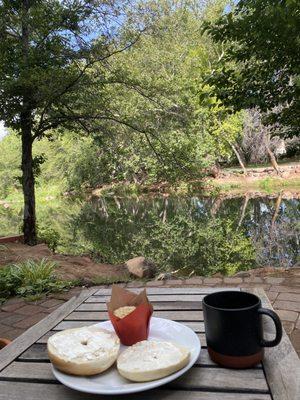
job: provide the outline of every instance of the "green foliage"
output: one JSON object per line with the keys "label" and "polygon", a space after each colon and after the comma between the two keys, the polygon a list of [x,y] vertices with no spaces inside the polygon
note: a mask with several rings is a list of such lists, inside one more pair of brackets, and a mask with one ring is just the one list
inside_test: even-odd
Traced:
{"label": "green foliage", "polygon": [[[149,28],[143,34],[137,43],[125,52],[119,54],[111,60],[111,73],[116,79],[116,83],[108,88],[108,94],[113,100],[114,114],[119,118],[112,118],[104,131],[114,130],[116,135],[105,136],[102,132],[95,132],[95,145],[99,147],[99,157],[95,157],[95,151],[91,151],[93,162],[85,156],[79,158],[79,177],[84,171],[99,172],[96,180],[89,176],[89,181],[102,183],[101,178],[107,170],[103,182],[108,184],[107,180],[152,183],[165,180],[172,182],[188,178],[201,176],[203,169],[210,166],[220,159],[228,159],[232,154],[230,143],[235,141],[241,132],[241,115],[230,116],[228,110],[210,97],[212,90],[203,79],[211,69],[210,64],[218,58],[218,47],[205,35],[199,29],[201,21],[209,14],[211,19],[220,15],[221,9],[220,4],[192,4],[188,1],[163,1],[150,3],[144,19],[150,18]],[[132,28],[130,24],[125,24],[120,37],[126,38],[130,33]],[[156,17],[151,19],[150,9]],[[95,164],[99,166],[97,171]]]}
{"label": "green foliage", "polygon": [[43,259],[38,261],[28,260],[22,263],[9,266],[0,269],[0,298],[7,298],[16,295],[27,297],[51,292],[60,291],[71,287],[74,283],[60,280],[56,278],[55,273],[56,263],[51,262],[46,259]]}
{"label": "green foliage", "polygon": [[7,268],[1,268],[0,271],[0,299],[4,299],[14,295],[16,285],[19,284],[19,280],[18,282],[11,273],[10,268],[5,267]]}
{"label": "green foliage", "polygon": [[13,208],[9,206],[9,208],[5,208],[8,206],[8,203],[3,203],[5,204],[0,204],[0,235],[3,236],[8,236],[13,235],[20,234],[22,222],[22,215],[21,217],[22,211],[21,204],[19,204]]}
{"label": "green foliage", "polygon": [[[243,233],[236,230],[231,220],[210,220],[207,225],[197,224],[191,219],[181,215],[174,218],[171,222],[163,223],[160,219],[156,220],[151,230],[151,241],[145,230],[140,231],[137,235],[133,237],[133,247],[139,250],[141,254],[147,254],[148,257],[158,263],[163,271],[171,271],[178,270],[178,274],[192,273],[199,275],[211,275],[217,272],[230,275],[242,270],[250,268],[254,265],[255,255],[253,247],[249,238],[244,237]],[[159,247],[154,244],[161,243]]]}
{"label": "green foliage", "polygon": [[35,177],[38,177],[41,173],[41,165],[45,162],[46,158],[45,159],[45,154],[41,154],[34,157],[32,163],[33,161],[33,173]]}
{"label": "green foliage", "polygon": [[271,193],[272,191],[272,178],[268,177],[267,177],[261,181],[259,185],[259,187],[263,190],[268,193]]}
{"label": "green foliage", "polygon": [[[46,1],[1,1],[0,6],[0,22],[1,30],[0,53],[0,75],[6,79],[0,79],[0,119],[18,132],[23,131],[25,122],[29,128],[29,139],[35,139],[44,136],[51,136],[51,128],[77,126],[83,126],[88,120],[94,120],[100,101],[102,106],[107,105],[106,96],[94,96],[93,88],[96,83],[100,94],[106,83],[103,79],[105,75],[106,61],[120,43],[113,39],[117,37],[116,21],[120,16],[124,18],[125,2],[116,0],[108,3],[98,0],[91,2],[73,0],[67,1],[50,0]],[[91,67],[96,65],[98,74],[90,75]]]}
{"label": "green foliage", "polygon": [[[136,35],[135,19],[148,26],[135,45],[111,57],[109,70],[103,71],[97,63],[91,68],[96,76],[102,70],[104,83],[94,82],[96,100],[87,96],[84,102],[91,113],[98,112],[99,101],[107,102],[104,108],[110,110],[108,121],[104,115],[94,124],[89,122],[87,126],[91,136],[87,137],[68,129],[51,130],[45,135],[52,140],[41,139],[33,143],[34,163],[37,185],[46,185],[50,182],[59,184],[61,191],[79,191],[115,182],[125,182],[150,184],[166,180],[172,183],[202,176],[203,170],[219,160],[227,160],[232,157],[231,143],[240,135],[242,115],[232,115],[214,99],[210,97],[211,89],[204,80],[206,73],[211,70],[210,65],[218,56],[218,47],[199,30],[200,22],[205,18],[215,19],[220,14],[222,2],[193,5],[189,2],[167,1],[151,2],[138,6],[120,31],[120,41],[126,41]],[[13,184],[20,186],[13,177],[19,173],[18,168],[21,161],[19,137],[12,134],[0,144],[5,155],[0,172],[10,170],[11,176],[5,185],[4,198]],[[9,140],[14,147],[15,160],[7,154]]]}
{"label": "green foliage", "polygon": [[223,46],[223,51],[221,55],[209,77],[208,82],[214,86],[214,92],[225,105],[233,106],[235,110],[257,107],[263,112],[270,111],[268,122],[279,122],[289,127],[287,132],[299,134],[300,118],[299,96],[300,80],[300,45],[299,36],[300,12],[299,0],[276,1],[272,0],[239,0],[230,12],[225,13],[216,20],[207,22],[204,26],[216,43]]}
{"label": "green foliage", "polygon": [[113,149],[109,154],[109,146],[105,149],[101,149],[91,138],[85,138],[80,140],[76,140],[69,143],[67,148],[64,140],[63,146],[66,154],[62,162],[65,166],[66,186],[67,190],[74,190],[78,191],[85,190],[89,188],[94,188],[105,183],[110,183],[114,177],[114,169],[120,156],[117,149]]}
{"label": "green foliage", "polygon": [[1,33],[0,48],[0,120],[4,122],[6,127],[14,129],[20,136],[22,143],[22,186],[24,194],[24,217],[23,221],[24,243],[32,245],[37,244],[35,212],[35,178],[40,172],[40,167],[44,160],[43,154],[32,157],[32,143],[44,137],[54,140],[53,133],[55,129],[70,129],[90,133],[92,129],[102,129],[98,125],[103,120],[109,120],[113,117],[110,108],[111,98],[106,95],[104,87],[112,83],[112,79],[107,79],[108,60],[113,54],[123,51],[135,41],[139,33],[138,27],[132,38],[127,38],[126,42],[121,41],[118,34],[119,28],[130,9],[130,2],[119,0],[107,2],[99,0],[87,1],[70,0],[66,1],[56,0],[46,1],[0,1],[0,29]]}
{"label": "green foliage", "polygon": [[143,201],[126,199],[122,201],[105,198],[100,198],[98,204],[90,205],[86,204],[73,222],[77,235],[77,247],[81,242],[85,247],[85,251],[91,250],[100,255],[99,259],[103,262],[122,263],[133,257],[142,255],[156,262],[161,271],[172,271],[177,270],[179,275],[187,275],[192,272],[199,275],[210,275],[218,272],[229,274],[255,266],[255,251],[250,238],[246,236],[244,228],[236,228],[236,222],[229,218],[209,218],[205,210],[197,207],[197,201],[190,206],[188,200],[184,198],[175,201],[176,206],[172,206],[172,200],[165,199],[162,203],[161,199],[149,198]]}
{"label": "green foliage", "polygon": [[7,134],[0,142],[0,198],[5,198],[9,193],[14,192],[20,190],[21,185],[18,179],[21,173],[20,168],[21,161],[20,154],[21,150],[19,141],[15,134]]}
{"label": "green foliage", "polygon": [[42,243],[46,243],[49,248],[53,251],[55,251],[58,245],[61,240],[60,234],[57,231],[47,224],[43,226],[39,225],[38,228],[38,238]]}
{"label": "green foliage", "polygon": [[[52,132],[52,136],[55,140],[50,141],[45,138],[33,143],[33,154],[36,166],[35,170],[37,190],[38,195],[42,190],[45,197],[56,196],[67,190],[85,188],[96,183],[94,179],[104,177],[108,182],[109,178],[105,173],[104,164],[99,158],[99,148],[93,142],[91,138],[74,136],[71,132],[65,131],[63,136],[56,132]],[[21,189],[20,182],[20,174],[21,152],[19,138],[16,133],[11,132],[4,137],[0,142],[0,198],[11,200],[17,197],[21,199],[19,193]],[[52,189],[57,185],[57,189],[54,194],[49,188],[49,181]],[[100,169],[101,161],[104,169]],[[40,197],[37,202],[41,201]]]}

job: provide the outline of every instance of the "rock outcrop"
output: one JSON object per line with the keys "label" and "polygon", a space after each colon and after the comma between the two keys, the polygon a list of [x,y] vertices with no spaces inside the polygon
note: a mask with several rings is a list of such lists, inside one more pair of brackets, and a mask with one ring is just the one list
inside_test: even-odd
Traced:
{"label": "rock outcrop", "polygon": [[154,263],[144,257],[136,257],[127,261],[125,264],[130,274],[134,275],[135,277],[149,279],[154,278],[155,274],[156,276],[157,269]]}

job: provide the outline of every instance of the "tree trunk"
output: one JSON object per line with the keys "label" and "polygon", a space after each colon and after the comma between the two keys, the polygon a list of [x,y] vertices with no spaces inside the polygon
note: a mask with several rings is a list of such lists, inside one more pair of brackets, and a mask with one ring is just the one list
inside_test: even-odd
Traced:
{"label": "tree trunk", "polygon": [[270,140],[270,135],[268,135],[265,141],[266,150],[267,152],[272,166],[275,170],[278,175],[280,174],[279,167],[276,158],[274,154],[270,148],[269,144]]}
{"label": "tree trunk", "polygon": [[[22,110],[20,114],[21,133],[22,143],[22,161],[21,165],[22,173],[22,182],[24,201],[24,213],[23,222],[24,242],[29,245],[37,245],[36,226],[35,199],[35,182],[33,168],[32,146],[33,142],[32,127],[32,94],[30,88],[24,86],[23,89]],[[22,73],[24,74],[24,78],[28,77],[29,61],[29,45],[30,41],[29,34],[29,29],[28,16],[30,5],[29,0],[23,0],[22,5],[22,53],[24,65]]]}
{"label": "tree trunk", "polygon": [[21,166],[22,170],[22,182],[24,201],[23,231],[24,233],[24,242],[29,245],[37,245],[36,226],[35,199],[35,190],[34,186],[35,182],[33,170],[32,144],[33,142],[31,132],[30,119],[28,123],[28,117],[21,115],[22,135],[22,162]]}
{"label": "tree trunk", "polygon": [[243,170],[244,175],[248,174],[247,173],[247,171],[241,156],[238,151],[236,147],[232,144],[230,144],[230,145],[236,156],[238,160],[240,165]]}
{"label": "tree trunk", "polygon": [[241,226],[244,219],[247,206],[248,205],[249,197],[248,193],[246,193],[241,210],[241,215],[240,219],[238,223],[238,227],[240,227]]}
{"label": "tree trunk", "polygon": [[214,201],[212,206],[211,209],[211,216],[214,217],[215,217],[220,208],[222,204],[224,199],[221,197],[217,197]]}
{"label": "tree trunk", "polygon": [[274,212],[271,223],[271,233],[274,229],[276,220],[278,216],[280,209],[280,208],[282,201],[283,196],[283,192],[281,191],[278,196],[276,200],[276,203]]}
{"label": "tree trunk", "polygon": [[167,220],[167,214],[168,202],[168,198],[165,198],[164,201],[164,208],[162,217],[162,221],[164,224]]}
{"label": "tree trunk", "polygon": [[272,166],[275,170],[278,176],[280,173],[279,168],[276,158],[274,154],[271,150],[268,145],[266,145],[266,149]]}

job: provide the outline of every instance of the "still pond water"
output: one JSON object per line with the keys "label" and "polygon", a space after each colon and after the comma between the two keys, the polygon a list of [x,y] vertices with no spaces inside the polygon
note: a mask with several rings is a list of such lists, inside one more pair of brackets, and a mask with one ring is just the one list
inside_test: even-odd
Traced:
{"label": "still pond water", "polygon": [[38,210],[38,215],[48,237],[54,229],[59,235],[57,251],[79,254],[92,253],[95,258],[102,262],[120,263],[135,256],[143,255],[155,261],[165,271],[178,271],[179,275],[201,274],[208,275],[218,272],[229,274],[259,266],[292,267],[300,263],[300,196],[285,198],[284,193],[272,196],[258,197],[249,195],[237,197],[202,197],[197,195],[186,197],[161,197],[146,196],[133,198],[117,197],[93,198],[87,202],[76,202],[64,201],[54,208],[47,204]]}

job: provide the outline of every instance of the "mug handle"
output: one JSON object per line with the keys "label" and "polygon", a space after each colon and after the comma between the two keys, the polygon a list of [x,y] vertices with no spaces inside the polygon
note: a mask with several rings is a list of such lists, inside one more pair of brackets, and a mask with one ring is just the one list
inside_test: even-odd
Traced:
{"label": "mug handle", "polygon": [[270,317],[273,321],[275,325],[276,331],[276,336],[274,340],[268,341],[262,339],[261,344],[262,347],[273,347],[279,344],[282,338],[282,325],[279,316],[273,311],[269,309],[262,308],[258,308],[258,313],[262,315],[266,315]]}

